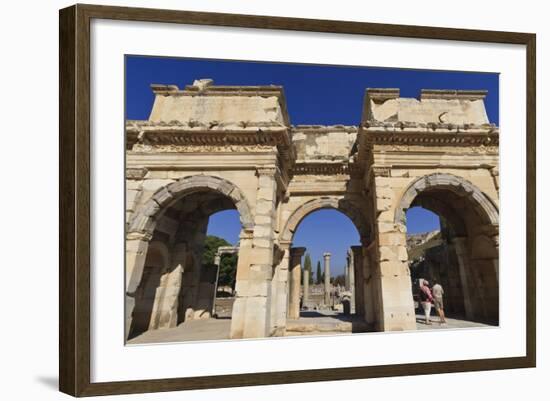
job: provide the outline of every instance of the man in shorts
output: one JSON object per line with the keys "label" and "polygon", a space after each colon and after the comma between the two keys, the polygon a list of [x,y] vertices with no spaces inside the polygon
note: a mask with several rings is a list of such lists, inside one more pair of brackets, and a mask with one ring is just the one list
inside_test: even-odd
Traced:
{"label": "man in shorts", "polygon": [[444,307],[443,298],[444,291],[441,285],[434,279],[434,284],[432,288],[432,293],[434,300],[434,306],[439,316],[440,320],[440,324],[446,323],[444,311]]}

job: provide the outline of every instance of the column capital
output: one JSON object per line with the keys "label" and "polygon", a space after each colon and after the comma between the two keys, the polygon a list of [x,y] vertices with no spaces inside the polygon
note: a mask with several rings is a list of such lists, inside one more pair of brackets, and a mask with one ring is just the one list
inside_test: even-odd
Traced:
{"label": "column capital", "polygon": [[325,252],[324,254],[323,252],[323,256],[326,260],[327,259],[331,257],[331,253],[327,252]]}
{"label": "column capital", "polygon": [[353,245],[355,246],[351,246],[350,248],[354,255],[354,257],[355,257],[362,254],[363,246],[361,245]]}
{"label": "column capital", "polygon": [[290,253],[291,257],[299,257],[303,256],[306,250],[306,248],[304,247],[292,247],[294,248],[290,248]]}

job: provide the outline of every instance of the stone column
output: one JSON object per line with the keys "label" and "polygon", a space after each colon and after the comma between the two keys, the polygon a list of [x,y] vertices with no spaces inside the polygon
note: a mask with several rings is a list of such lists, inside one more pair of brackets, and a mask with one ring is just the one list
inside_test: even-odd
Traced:
{"label": "stone column", "polygon": [[305,269],[303,271],[303,297],[302,306],[306,306],[309,301],[309,286],[310,274],[309,270]]}
{"label": "stone column", "polygon": [[218,286],[219,276],[220,270],[221,256],[219,253],[219,249],[214,258],[214,263],[216,267],[216,273],[215,278],[213,295],[211,312],[211,316],[214,317],[216,316],[216,302]]}
{"label": "stone column", "polygon": [[284,336],[286,329],[286,323],[288,308],[289,278],[290,249],[291,241],[281,241],[279,244],[279,251],[282,252],[282,256],[280,260],[276,265],[272,281],[271,308],[271,335],[276,336]]}
{"label": "stone column", "polygon": [[373,274],[372,257],[371,255],[373,250],[372,243],[371,245],[363,247],[363,267],[364,289],[363,293],[365,308],[365,321],[369,324],[374,324],[376,318],[375,313],[376,299],[375,290],[373,287]]}
{"label": "stone column", "polygon": [[350,254],[349,250],[348,250],[346,258],[346,264],[344,274],[345,272],[345,291],[349,291],[351,290],[350,283]]}
{"label": "stone column", "polygon": [[351,250],[353,253],[353,258],[355,278],[354,282],[356,303],[355,304],[355,310],[357,315],[361,316],[365,316],[365,307],[364,290],[363,261],[362,246],[352,246]]}
{"label": "stone column", "polygon": [[301,247],[296,248],[290,248],[290,255],[289,294],[288,313],[288,319],[298,319],[300,315],[300,309],[301,269],[302,271],[301,263],[301,259],[307,248]]}
{"label": "stone column", "polygon": [[[241,255],[237,275],[236,295],[231,330],[231,338],[259,338],[269,336],[271,325],[271,290],[273,269],[274,237],[274,228],[276,212],[276,167],[258,168],[257,172],[258,178],[258,188],[255,208],[254,227],[251,240],[241,252],[249,255]],[[246,265],[241,264],[241,259],[246,259]]]}
{"label": "stone column", "polygon": [[[499,279],[499,257],[493,259],[493,261],[492,261],[496,276],[496,281],[498,287]],[[491,238],[494,244],[497,256],[498,254],[499,256],[499,236],[498,234],[491,237]]]}
{"label": "stone column", "polygon": [[355,288],[356,284],[354,261],[353,251],[350,248],[348,251],[348,266],[347,266],[349,274],[349,286],[348,291],[351,291],[351,305],[350,305],[352,313],[357,313],[356,292]]}
{"label": "stone column", "polygon": [[135,293],[140,283],[142,276],[151,235],[147,233],[128,233],[126,240],[126,253],[125,278],[126,284],[125,307],[125,338],[127,339],[131,329],[132,317],[135,305]]}
{"label": "stone column", "polygon": [[462,285],[462,289],[464,298],[464,304],[465,314],[467,319],[473,319],[474,315],[474,311],[472,301],[470,288],[468,280],[468,271],[470,270],[469,263],[469,259],[467,253],[466,238],[460,237],[454,237],[451,241],[455,250],[458,260],[460,280]]}
{"label": "stone column", "polygon": [[172,328],[177,326],[178,318],[178,304],[182,281],[183,267],[179,264],[172,269],[172,270],[165,273],[161,278],[160,285],[157,289],[150,327],[150,329]]}
{"label": "stone column", "polygon": [[330,270],[330,260],[331,254],[327,252],[323,254],[324,260],[324,272],[325,276],[324,285],[324,300],[325,306],[332,306],[331,297]]}

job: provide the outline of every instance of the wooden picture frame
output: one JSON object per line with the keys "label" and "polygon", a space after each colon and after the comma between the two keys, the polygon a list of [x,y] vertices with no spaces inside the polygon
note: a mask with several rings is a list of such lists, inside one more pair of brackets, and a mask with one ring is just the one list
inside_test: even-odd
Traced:
{"label": "wooden picture frame", "polygon": [[[59,310],[60,315],[59,338],[59,391],[75,396],[85,396],[166,391],[352,379],[535,367],[536,361],[536,274],[535,270],[536,230],[536,154],[536,38],[534,34],[338,21],[227,14],[86,5],[77,5],[61,10],[59,18],[60,36],[60,87],[60,194],[60,271]],[[526,49],[527,93],[527,106],[526,135],[527,148],[526,285],[526,356],[517,357],[404,364],[256,373],[92,383],[90,379],[91,346],[90,319],[90,206],[90,23],[92,19],[99,19],[283,30],[382,36],[405,38],[431,39],[523,45]]]}

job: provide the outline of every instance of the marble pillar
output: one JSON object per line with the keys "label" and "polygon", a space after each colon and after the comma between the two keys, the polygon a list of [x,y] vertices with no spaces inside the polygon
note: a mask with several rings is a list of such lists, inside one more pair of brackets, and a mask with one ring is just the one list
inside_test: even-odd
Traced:
{"label": "marble pillar", "polygon": [[326,306],[332,306],[331,294],[330,273],[330,260],[331,254],[327,252],[323,254],[324,260],[324,276],[325,274],[324,283],[324,302]]}
{"label": "marble pillar", "polygon": [[310,271],[306,269],[304,269],[303,274],[303,295],[302,306],[306,306],[309,301],[309,289]]}
{"label": "marble pillar", "polygon": [[300,300],[301,278],[301,260],[306,248],[302,247],[290,248],[290,263],[289,288],[288,319],[298,319],[300,314]]}
{"label": "marble pillar", "polygon": [[355,313],[360,316],[364,316],[365,314],[364,282],[363,265],[363,261],[362,246],[352,246],[351,250],[353,254],[353,268],[355,276],[354,282],[355,296]]}

